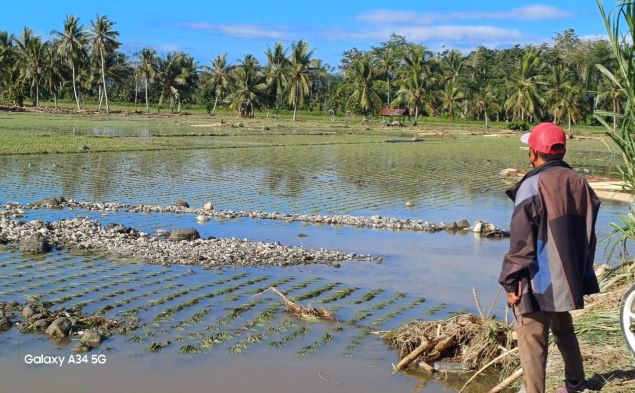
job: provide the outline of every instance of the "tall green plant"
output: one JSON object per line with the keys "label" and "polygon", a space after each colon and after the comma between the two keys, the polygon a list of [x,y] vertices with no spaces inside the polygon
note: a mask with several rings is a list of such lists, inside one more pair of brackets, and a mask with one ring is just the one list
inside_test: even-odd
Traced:
{"label": "tall green plant", "polygon": [[[601,0],[598,0],[597,4],[606,28],[617,66],[613,73],[601,64],[596,65],[599,71],[613,83],[623,94],[626,99],[624,104],[623,115],[614,112],[596,111],[595,116],[606,128],[606,133],[618,147],[622,154],[623,163],[618,170],[624,182],[624,190],[635,197],[635,136],[634,132],[635,116],[635,51],[633,45],[635,41],[635,4],[632,0],[624,2],[613,11],[607,14]],[[635,216],[632,212],[619,218],[621,222],[612,224],[613,230],[611,235],[612,241],[611,256],[616,247],[629,241],[635,241]],[[606,116],[619,118],[619,127],[615,128],[607,123]]]}

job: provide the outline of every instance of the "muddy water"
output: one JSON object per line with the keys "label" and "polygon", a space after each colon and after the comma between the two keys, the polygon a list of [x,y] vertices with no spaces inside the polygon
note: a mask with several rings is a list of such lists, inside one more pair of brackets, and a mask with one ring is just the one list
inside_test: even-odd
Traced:
{"label": "muddy water", "polygon": [[[100,385],[112,391],[159,392],[192,391],[363,392],[451,392],[459,383],[441,384],[421,375],[392,374],[390,365],[397,356],[367,330],[388,330],[414,318],[441,318],[460,310],[475,311],[470,288],[475,288],[487,308],[498,290],[496,280],[507,241],[484,239],[468,234],[396,232],[241,219],[197,224],[191,215],[110,213],[38,210],[28,212],[28,219],[51,220],[80,215],[128,225],[150,232],[195,225],[203,236],[234,237],[274,241],[311,247],[329,247],[384,256],[384,264],[344,263],[339,269],[316,265],[285,268],[206,270],[198,268],[152,266],[108,258],[57,253],[40,260],[29,260],[10,250],[0,251],[0,300],[23,300],[28,295],[38,295],[63,307],[82,303],[86,312],[100,312],[113,318],[136,314],[143,327],[127,336],[115,336],[101,345],[108,362],[104,365],[64,366],[29,366],[24,363],[25,354],[70,355],[70,345],[57,346],[43,337],[19,334],[14,329],[0,335],[0,369],[3,377],[0,391],[30,392],[45,388],[52,392],[85,391]],[[486,141],[478,138],[432,141],[415,144],[377,144],[294,146],[230,150],[56,155],[0,158],[0,201],[29,202],[56,194],[78,199],[160,204],[170,204],[181,198],[197,207],[210,200],[217,208],[302,213],[311,212],[380,215],[433,220],[484,219],[506,227],[511,207],[502,192],[509,184],[498,175],[501,169],[525,165],[526,155],[515,140]],[[267,294],[252,299],[254,293],[272,284],[306,303],[329,306],[344,320],[342,324],[306,323],[286,318],[278,300]],[[594,142],[571,145],[570,162],[583,172],[608,175],[616,163]],[[626,210],[624,204],[605,203],[597,226],[601,237],[609,231],[609,223]],[[147,351],[149,344],[168,339],[172,344],[155,354]],[[501,298],[492,308],[500,318],[505,314]],[[235,308],[253,302],[253,306],[236,316]],[[223,340],[210,340],[222,333]],[[286,341],[295,332],[303,333]]]}

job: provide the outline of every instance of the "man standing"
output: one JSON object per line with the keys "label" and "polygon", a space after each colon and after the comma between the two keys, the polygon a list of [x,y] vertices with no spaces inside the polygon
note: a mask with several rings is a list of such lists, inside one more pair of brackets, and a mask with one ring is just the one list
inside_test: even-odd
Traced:
{"label": "man standing", "polygon": [[579,345],[574,332],[570,311],[584,307],[583,295],[600,292],[593,268],[596,243],[595,226],[600,201],[584,178],[576,173],[563,160],[566,150],[566,136],[563,129],[551,123],[541,123],[522,137],[521,141],[529,145],[529,159],[534,169],[525,175],[521,181],[506,192],[515,203],[510,228],[511,233],[510,248],[504,259],[499,281],[506,291],[509,305],[513,307],[516,319],[519,351],[526,393],[543,393],[545,389],[545,372],[547,357],[549,330],[553,333],[556,344],[562,355],[565,365],[565,386],[557,391],[567,393],[583,391],[587,387]]}

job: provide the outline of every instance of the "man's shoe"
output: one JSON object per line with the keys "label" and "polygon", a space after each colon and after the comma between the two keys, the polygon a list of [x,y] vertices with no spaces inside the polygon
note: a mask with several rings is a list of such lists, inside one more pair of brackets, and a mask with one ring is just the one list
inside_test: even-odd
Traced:
{"label": "man's shoe", "polygon": [[555,393],[582,393],[588,386],[587,381],[583,380],[581,380],[575,384],[571,384],[569,381],[565,381],[565,386],[556,389]]}

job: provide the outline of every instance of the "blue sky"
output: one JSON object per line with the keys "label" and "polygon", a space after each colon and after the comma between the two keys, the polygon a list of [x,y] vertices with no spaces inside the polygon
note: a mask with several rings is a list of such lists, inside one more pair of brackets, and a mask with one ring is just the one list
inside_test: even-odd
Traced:
{"label": "blue sky", "polygon": [[[571,0],[544,2],[520,1],[422,1],[396,2],[369,0],[364,1],[328,0],[311,2],[265,0],[261,1],[242,0],[238,2],[224,1],[186,1],[169,2],[140,0],[82,1],[6,1],[0,14],[0,29],[16,34],[27,25],[47,39],[52,29],[61,30],[64,16],[69,13],[78,16],[85,25],[98,14],[107,16],[116,23],[115,28],[119,32],[123,51],[131,54],[145,46],[152,46],[163,54],[173,50],[182,50],[191,54],[202,64],[207,64],[212,57],[221,52],[227,52],[231,62],[250,52],[262,61],[264,49],[278,41],[288,43],[302,38],[308,40],[316,55],[336,67],[343,51],[351,48],[366,49],[387,39],[393,32],[405,36],[412,41],[422,43],[436,51],[446,47],[467,51],[481,45],[493,48],[507,47],[517,44],[548,42],[555,34],[571,27],[582,37],[597,37],[605,34],[597,9],[595,0]],[[605,7],[610,8],[616,4],[616,0],[605,0]]]}

